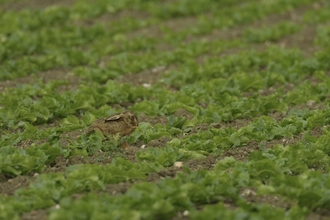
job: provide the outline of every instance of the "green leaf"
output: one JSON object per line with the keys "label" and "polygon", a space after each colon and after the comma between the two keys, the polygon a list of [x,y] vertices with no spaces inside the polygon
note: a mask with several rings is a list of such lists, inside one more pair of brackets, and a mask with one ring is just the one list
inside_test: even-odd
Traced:
{"label": "green leaf", "polygon": [[229,169],[233,168],[237,162],[233,157],[225,157],[225,158],[219,161],[214,168],[214,171],[222,173],[223,172],[227,171]]}
{"label": "green leaf", "polygon": [[73,115],[69,116],[60,121],[60,125],[64,131],[70,131],[78,129],[82,127],[82,126],[79,121],[79,119],[75,116],[71,116]]}
{"label": "green leaf", "polygon": [[159,105],[157,103],[144,100],[142,102],[138,103],[136,103],[132,109],[135,112],[143,112],[151,116],[156,116],[159,109]]}
{"label": "green leaf", "polygon": [[83,124],[87,126],[88,125],[90,125],[94,120],[95,122],[96,117],[89,112],[85,112],[85,113],[81,119],[81,120],[83,123]]}

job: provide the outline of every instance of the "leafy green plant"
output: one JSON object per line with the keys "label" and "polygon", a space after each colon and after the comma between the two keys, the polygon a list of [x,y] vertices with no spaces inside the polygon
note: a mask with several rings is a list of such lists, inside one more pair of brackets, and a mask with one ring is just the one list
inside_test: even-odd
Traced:
{"label": "leafy green plant", "polygon": [[[19,219],[23,214],[40,209],[47,210],[49,219],[172,219],[179,216],[195,219],[207,218],[212,219],[306,219],[310,213],[329,209],[329,166],[330,162],[329,133],[329,108],[330,82],[328,71],[330,67],[329,30],[326,26],[329,17],[328,2],[324,0],[232,1],[198,0],[194,2],[183,0],[161,2],[153,0],[98,0],[91,3],[86,0],[78,0],[71,6],[54,6],[36,9],[6,10],[0,11],[0,91],[0,173],[2,179],[33,174],[30,185],[0,196],[0,219]],[[95,120],[127,109],[134,111],[139,116],[139,127],[129,136],[121,139],[98,132],[86,135],[86,128]],[[277,43],[290,34],[300,35],[309,30],[311,23],[315,28],[314,47],[305,51],[306,45],[299,47],[302,39],[310,41],[309,37],[300,39],[294,45],[299,48],[283,47]],[[255,29],[253,23],[269,16],[300,13],[302,8],[306,11],[302,19],[294,19]],[[54,172],[49,168],[57,164],[57,157],[69,160],[65,171]],[[279,198],[286,207],[257,203],[259,198]],[[131,146],[127,151],[119,147],[123,142]],[[74,160],[78,156],[87,160],[79,164]],[[30,85],[21,76],[33,81]],[[117,186],[122,188],[118,191],[111,190]],[[262,43],[272,41],[271,45]]]}
{"label": "leafy green plant", "polygon": [[288,22],[279,22],[279,23],[271,27],[264,27],[261,29],[249,29],[244,32],[244,36],[247,41],[255,43],[259,43],[269,41],[275,41],[283,37],[284,36],[295,33],[295,32],[299,31],[300,28],[295,24]]}

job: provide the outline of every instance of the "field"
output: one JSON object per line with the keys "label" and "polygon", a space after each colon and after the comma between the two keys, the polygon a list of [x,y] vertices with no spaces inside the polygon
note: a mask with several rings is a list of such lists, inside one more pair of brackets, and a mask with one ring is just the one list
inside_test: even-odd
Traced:
{"label": "field", "polygon": [[[298,219],[319,220],[330,219],[330,4],[327,0],[125,0],[0,0],[0,219],[24,220],[101,219],[171,219],[175,220],[200,219]],[[117,137],[108,139],[99,131],[86,136],[86,129],[94,120],[130,109],[138,115],[139,126],[133,133],[121,139]]]}

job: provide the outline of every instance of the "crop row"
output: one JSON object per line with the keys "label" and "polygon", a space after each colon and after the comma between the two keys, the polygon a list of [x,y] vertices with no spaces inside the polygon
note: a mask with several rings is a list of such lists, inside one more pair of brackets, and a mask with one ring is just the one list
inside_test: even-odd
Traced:
{"label": "crop row", "polygon": [[[249,212],[253,209],[270,209],[266,206],[249,204],[238,194],[243,187],[254,187],[260,194],[269,195],[280,195],[284,198],[298,204],[286,213],[281,209],[276,210],[282,215],[306,215],[311,211],[317,208],[329,208],[328,194],[330,189],[328,184],[330,175],[310,169],[324,170],[329,166],[330,160],[329,156],[330,150],[325,143],[329,141],[330,133],[327,127],[323,129],[324,134],[319,137],[311,136],[308,131],[297,144],[287,146],[275,145],[271,150],[260,145],[261,151],[252,152],[247,163],[237,161],[232,158],[226,158],[218,162],[213,171],[203,171],[193,172],[188,170],[172,179],[162,180],[155,184],[147,183],[137,183],[123,195],[113,196],[104,195],[95,200],[95,194],[91,193],[76,200],[72,200],[71,195],[76,193],[102,190],[106,184],[116,183],[129,180],[143,179],[150,173],[164,169],[163,165],[168,166],[179,160],[186,160],[188,150],[197,154],[213,151],[212,145],[216,144],[220,149],[227,149],[226,143],[230,143],[231,147],[237,147],[245,143],[249,140],[270,140],[283,136],[289,137],[301,131],[304,127],[323,126],[317,118],[325,118],[329,113],[329,109],[320,112],[316,112],[306,121],[302,119],[311,114],[307,112],[298,112],[278,123],[271,118],[264,116],[237,131],[233,128],[215,129],[199,133],[181,140],[175,139],[170,142],[167,147],[150,149],[137,153],[137,158],[140,162],[134,164],[121,158],[113,159],[112,163],[107,165],[74,165],[67,168],[65,175],[53,173],[39,175],[36,180],[29,188],[17,190],[14,196],[2,197],[3,207],[2,218],[12,217],[18,214],[41,208],[49,208],[59,203],[61,209],[51,211],[50,219],[61,219],[80,214],[81,218],[97,218],[93,215],[123,216],[134,214],[141,218],[162,217],[166,219],[173,217],[177,211],[191,210],[194,217],[194,204],[201,204],[231,200],[248,215],[255,215]],[[258,215],[267,216],[267,212],[260,211]],[[202,144],[204,149],[198,149]],[[228,211],[228,214],[235,214]]]}
{"label": "crop row", "polygon": [[[6,103],[0,110],[0,117],[2,121],[1,127],[17,127],[19,122],[43,123],[54,118],[64,118],[71,114],[77,114],[92,110],[107,104],[126,102],[134,102],[139,98],[144,101],[135,104],[134,109],[152,115],[170,114],[180,107],[175,104],[181,102],[190,107],[196,107],[198,112],[198,103],[208,103],[220,105],[225,113],[236,106],[223,106],[223,103],[232,103],[244,111],[251,112],[244,105],[249,105],[249,99],[242,97],[241,92],[257,91],[271,86],[288,82],[299,83],[301,79],[329,65],[312,58],[305,61],[300,54],[295,51],[291,51],[275,48],[270,48],[263,52],[251,52],[228,56],[224,58],[213,58],[206,61],[204,65],[198,66],[191,62],[166,76],[160,81],[180,89],[176,94],[156,85],[150,88],[138,87],[127,85],[118,85],[113,80],[100,87],[95,85],[81,86],[75,91],[64,92],[60,94],[53,93],[63,82],[52,82],[45,85],[41,83],[31,86],[24,86],[20,88],[11,89],[0,95],[1,103]],[[306,82],[284,96],[286,102],[290,104],[300,104],[312,100],[317,102],[324,100],[329,91],[326,87],[327,82],[323,82],[318,86],[313,86]],[[93,73],[80,69],[78,74],[93,78],[93,74],[99,74],[97,70]],[[228,115],[228,117],[221,119],[226,121],[239,117],[238,115]],[[258,100],[260,106],[268,101],[266,97]],[[324,75],[320,70],[316,75],[322,80]],[[199,80],[201,82],[189,85],[195,80]],[[254,72],[264,67],[265,71]],[[253,72],[248,75],[244,72]],[[286,109],[281,107],[279,111]],[[151,94],[161,94],[156,96]],[[267,111],[272,110],[270,107]]]}
{"label": "crop row", "polygon": [[[58,219],[71,217],[81,219],[85,218],[96,219],[100,217],[107,216],[123,218],[128,217],[132,219],[144,219],[155,218],[170,219],[175,216],[177,212],[183,212],[188,210],[192,219],[208,216],[212,219],[216,219],[220,216],[225,217],[242,215],[247,217],[259,219],[270,218],[297,219],[306,217],[310,211],[316,208],[329,208],[329,200],[327,196],[329,192],[329,175],[313,171],[306,171],[299,175],[294,176],[286,175],[282,166],[278,167],[275,161],[280,156],[265,152],[258,155],[253,155],[248,163],[237,162],[232,158],[226,158],[217,164],[212,172],[203,170],[194,172],[189,171],[179,174],[174,178],[162,180],[155,184],[151,183],[139,183],[130,188],[125,194],[116,196],[88,194],[76,200],[66,198],[60,201],[58,210],[54,209],[50,211],[50,219]],[[246,187],[253,187],[262,195],[279,195],[295,204],[287,211],[272,207],[268,205],[248,203],[240,194],[240,190]],[[229,200],[234,203],[238,210],[225,209],[222,204]],[[218,205],[205,205],[203,210],[199,212],[195,209],[195,205],[202,205],[216,202]],[[290,159],[284,156],[283,160]]]}
{"label": "crop row", "polygon": [[[4,62],[1,71],[1,79],[10,79],[36,72],[42,71],[61,66],[65,66],[96,65],[102,57],[109,55],[117,54],[124,51],[144,50],[147,48],[151,48],[159,42],[167,42],[176,46],[180,45],[182,41],[188,36],[194,36],[209,33],[215,29],[220,29],[239,25],[246,22],[252,22],[259,18],[264,17],[269,14],[289,10],[278,3],[271,5],[266,4],[267,10],[257,13],[251,13],[257,3],[252,2],[245,5],[245,7],[235,7],[222,9],[227,13],[218,13],[214,15],[201,18],[193,28],[189,27],[178,32],[165,27],[162,28],[161,21],[154,18],[148,18],[144,20],[130,19],[126,17],[106,25],[98,24],[88,27],[77,26],[74,22],[67,22],[63,25],[54,27],[48,23],[42,24],[32,32],[28,31],[13,31],[7,30],[3,25],[24,22],[30,23],[28,19],[24,19],[17,21],[17,15],[5,13],[8,18],[4,17],[1,36],[3,42],[0,49],[0,60]],[[279,37],[297,31],[297,27],[289,23],[280,23],[269,30],[267,27],[264,31],[248,30],[246,37],[248,41],[274,40],[274,32]],[[125,36],[132,31],[152,25],[160,25],[160,29],[163,29],[164,37],[160,38],[148,38],[143,40],[139,37],[133,39],[129,39]],[[57,15],[52,19],[58,21],[58,16],[62,14],[56,11],[61,8],[51,8],[49,13],[54,13]],[[232,15],[233,19],[229,24],[222,22],[229,21],[222,16]],[[109,44],[109,38],[116,45],[121,44],[120,48]],[[44,19],[38,19],[38,13],[33,16],[38,22],[46,20]],[[49,19],[53,16],[47,16],[47,10],[39,12],[44,13]],[[292,7],[298,7],[300,4],[292,3]],[[241,18],[237,18],[236,14],[245,15]],[[62,22],[68,17],[65,15]],[[318,21],[323,22],[320,18]]]}
{"label": "crop row", "polygon": [[[317,87],[305,82],[283,97],[277,92],[271,95],[262,97],[251,96],[246,98],[241,96],[239,91],[230,93],[223,92],[221,98],[212,100],[212,95],[204,99],[200,96],[184,94],[161,91],[157,99],[152,102],[146,100],[136,104],[132,109],[137,112],[143,112],[150,115],[170,115],[180,108],[186,109],[194,117],[190,120],[184,117],[176,117],[170,116],[167,125],[156,125],[152,128],[149,123],[141,122],[139,128],[127,141],[132,142],[140,140],[146,143],[163,136],[175,136],[188,131],[190,127],[203,123],[215,123],[229,121],[241,118],[251,118],[263,115],[274,111],[286,112],[290,104],[301,104],[309,101],[315,104],[325,99],[329,94],[329,89],[330,80],[324,80]],[[31,111],[35,109],[39,109],[47,103],[57,103],[54,98],[47,102],[42,102],[38,108],[29,106],[22,114],[23,106],[15,106],[25,118],[19,118],[18,128],[24,128],[24,132],[10,133],[5,131],[1,141],[2,161],[2,172],[16,175],[33,171],[41,171],[59,155],[85,155],[92,154],[98,150],[109,150],[110,146],[103,146],[101,136],[93,136],[89,139],[83,134],[77,141],[73,141],[67,146],[61,146],[60,141],[62,133],[85,128],[96,118],[116,112],[105,105],[98,110],[87,108],[92,105],[87,101],[95,101],[94,96],[89,100],[83,96],[81,103],[72,103],[84,111],[80,111],[80,117],[72,116],[66,116],[60,122],[60,127],[40,129],[28,123],[29,120],[34,119],[41,114]],[[281,137],[290,137],[303,131],[327,124],[328,107],[323,110],[314,111],[308,110],[302,112],[291,110],[288,117],[278,124],[270,118],[263,116],[255,120],[252,124],[237,131],[233,128],[223,129],[212,129],[208,131],[191,135],[187,138],[174,139],[167,145],[177,153],[169,158],[160,159],[154,155],[162,156],[163,149],[151,149],[137,154],[138,158],[154,161],[168,161],[168,165],[172,164],[182,156],[186,158],[197,157],[210,153],[224,150],[234,146],[240,146],[253,139],[268,140]],[[149,90],[145,91],[140,87],[123,86],[123,90],[115,92],[127,98],[133,94],[143,97],[139,91],[146,95]],[[48,143],[38,146],[34,145],[26,149],[19,149],[15,147],[22,142],[30,139],[35,140],[47,140]],[[205,109],[196,103],[201,100],[212,101]],[[62,109],[62,111],[69,112],[69,110],[55,106],[43,112],[54,112],[54,109]],[[116,84],[112,82],[112,84],[106,84],[105,88],[113,88]],[[210,83],[198,90],[210,88]],[[29,90],[21,90],[22,94],[29,94]],[[327,78],[320,72],[318,77],[325,79]],[[263,132],[253,136],[254,131]],[[46,92],[45,87],[38,92]],[[104,101],[104,95],[99,99]],[[95,93],[89,90],[89,94]],[[205,91],[204,95],[210,93]],[[118,90],[122,88],[117,86]],[[13,105],[17,103],[12,101]]]}

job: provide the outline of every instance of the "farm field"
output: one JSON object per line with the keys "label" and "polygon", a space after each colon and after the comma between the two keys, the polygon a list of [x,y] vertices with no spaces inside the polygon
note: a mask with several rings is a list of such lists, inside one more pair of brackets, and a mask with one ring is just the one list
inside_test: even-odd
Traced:
{"label": "farm field", "polygon": [[[330,4],[327,0],[129,0],[0,0],[0,219],[27,220],[98,219],[171,219],[175,220],[224,219],[296,219],[321,220],[330,219]],[[87,128],[94,120],[130,109],[138,115],[139,127],[127,137],[107,139],[100,131],[86,135]]]}

